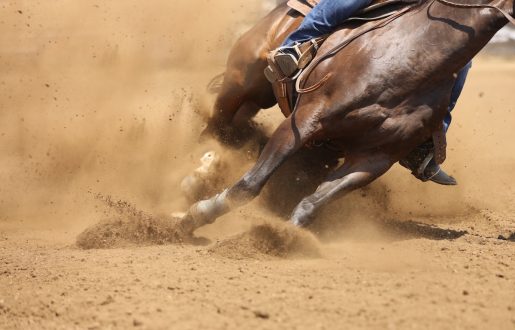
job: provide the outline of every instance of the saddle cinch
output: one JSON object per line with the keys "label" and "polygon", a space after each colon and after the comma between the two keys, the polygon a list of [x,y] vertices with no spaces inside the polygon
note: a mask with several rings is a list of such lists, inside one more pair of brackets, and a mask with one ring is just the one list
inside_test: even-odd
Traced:
{"label": "saddle cinch", "polygon": [[[281,75],[280,71],[274,63],[273,54],[269,55],[269,62],[270,66],[264,71],[267,78],[272,84],[275,95],[282,112],[287,116],[292,112],[295,107],[297,96],[303,93],[312,91],[321,86],[322,82],[317,86],[313,86],[309,88],[304,88],[303,83],[311,71],[321,60],[312,62],[319,48],[328,36],[326,36],[298,45],[298,51],[300,55],[298,63],[299,71],[294,78],[289,78]],[[350,22],[355,22],[355,28],[349,32],[348,36],[340,44],[339,48],[321,56],[331,55],[341,50],[351,42],[357,38],[376,28],[382,23],[402,14],[416,4],[420,3],[420,0],[374,0],[369,6],[360,11],[357,15],[347,19],[345,23]],[[297,15],[300,14],[305,16],[318,4],[320,0],[289,0],[287,4],[293,12],[289,14]],[[379,23],[367,28],[367,22],[377,21]]]}

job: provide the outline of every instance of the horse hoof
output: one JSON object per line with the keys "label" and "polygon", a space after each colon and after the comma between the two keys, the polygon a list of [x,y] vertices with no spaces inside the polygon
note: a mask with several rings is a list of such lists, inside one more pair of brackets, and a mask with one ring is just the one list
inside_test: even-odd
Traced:
{"label": "horse hoof", "polygon": [[314,220],[315,216],[315,205],[309,201],[303,200],[297,206],[294,210],[289,221],[294,225],[301,228],[306,227],[311,224]]}
{"label": "horse hoof", "polygon": [[181,212],[175,212],[171,214],[173,215],[171,216],[178,220],[177,221],[178,227],[182,233],[188,235],[192,236],[194,231],[198,228],[193,218],[189,213]]}
{"label": "horse hoof", "polygon": [[294,226],[300,228],[302,228],[306,226],[306,225],[307,224],[302,221],[298,219],[293,219],[289,222]]}
{"label": "horse hoof", "polygon": [[214,151],[208,151],[200,158],[201,166],[196,169],[195,172],[204,175],[208,175],[216,172],[218,166],[219,168],[220,164],[220,158],[218,154]]}

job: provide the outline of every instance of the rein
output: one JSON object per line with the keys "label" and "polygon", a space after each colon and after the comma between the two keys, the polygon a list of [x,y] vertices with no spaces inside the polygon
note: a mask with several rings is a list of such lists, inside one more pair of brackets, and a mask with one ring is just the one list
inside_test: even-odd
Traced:
{"label": "rein", "polygon": [[493,5],[479,4],[463,4],[455,3],[451,1],[447,0],[433,0],[433,2],[439,2],[446,5],[453,7],[460,8],[487,8],[494,9],[498,11],[503,14],[508,21],[512,24],[515,25],[515,18],[506,11],[505,10]]}

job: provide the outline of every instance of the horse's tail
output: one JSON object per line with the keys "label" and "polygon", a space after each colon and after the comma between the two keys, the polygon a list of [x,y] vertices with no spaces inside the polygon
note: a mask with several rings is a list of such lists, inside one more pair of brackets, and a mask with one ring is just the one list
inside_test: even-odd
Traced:
{"label": "horse's tail", "polygon": [[207,91],[212,94],[218,94],[221,90],[224,79],[224,73],[221,73],[212,78],[210,82],[208,84],[206,88]]}

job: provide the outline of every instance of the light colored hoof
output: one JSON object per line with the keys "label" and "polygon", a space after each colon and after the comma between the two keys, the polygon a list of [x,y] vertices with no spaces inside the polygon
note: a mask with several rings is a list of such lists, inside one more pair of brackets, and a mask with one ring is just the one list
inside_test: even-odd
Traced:
{"label": "light colored hoof", "polygon": [[214,172],[216,173],[218,168],[220,167],[220,158],[218,154],[214,151],[208,151],[200,158],[201,166],[197,168],[194,172],[202,176],[208,175],[213,173]]}
{"label": "light colored hoof", "polygon": [[171,216],[174,218],[178,218],[181,219],[185,217],[186,216],[186,212],[173,212],[172,214],[171,212]]}
{"label": "light colored hoof", "polygon": [[213,194],[221,188],[222,176],[220,175],[223,171],[222,163],[218,154],[214,151],[207,151],[200,159],[201,165],[193,171],[193,173],[187,176],[181,181],[180,186],[181,190],[186,198],[191,202],[196,202]]}

